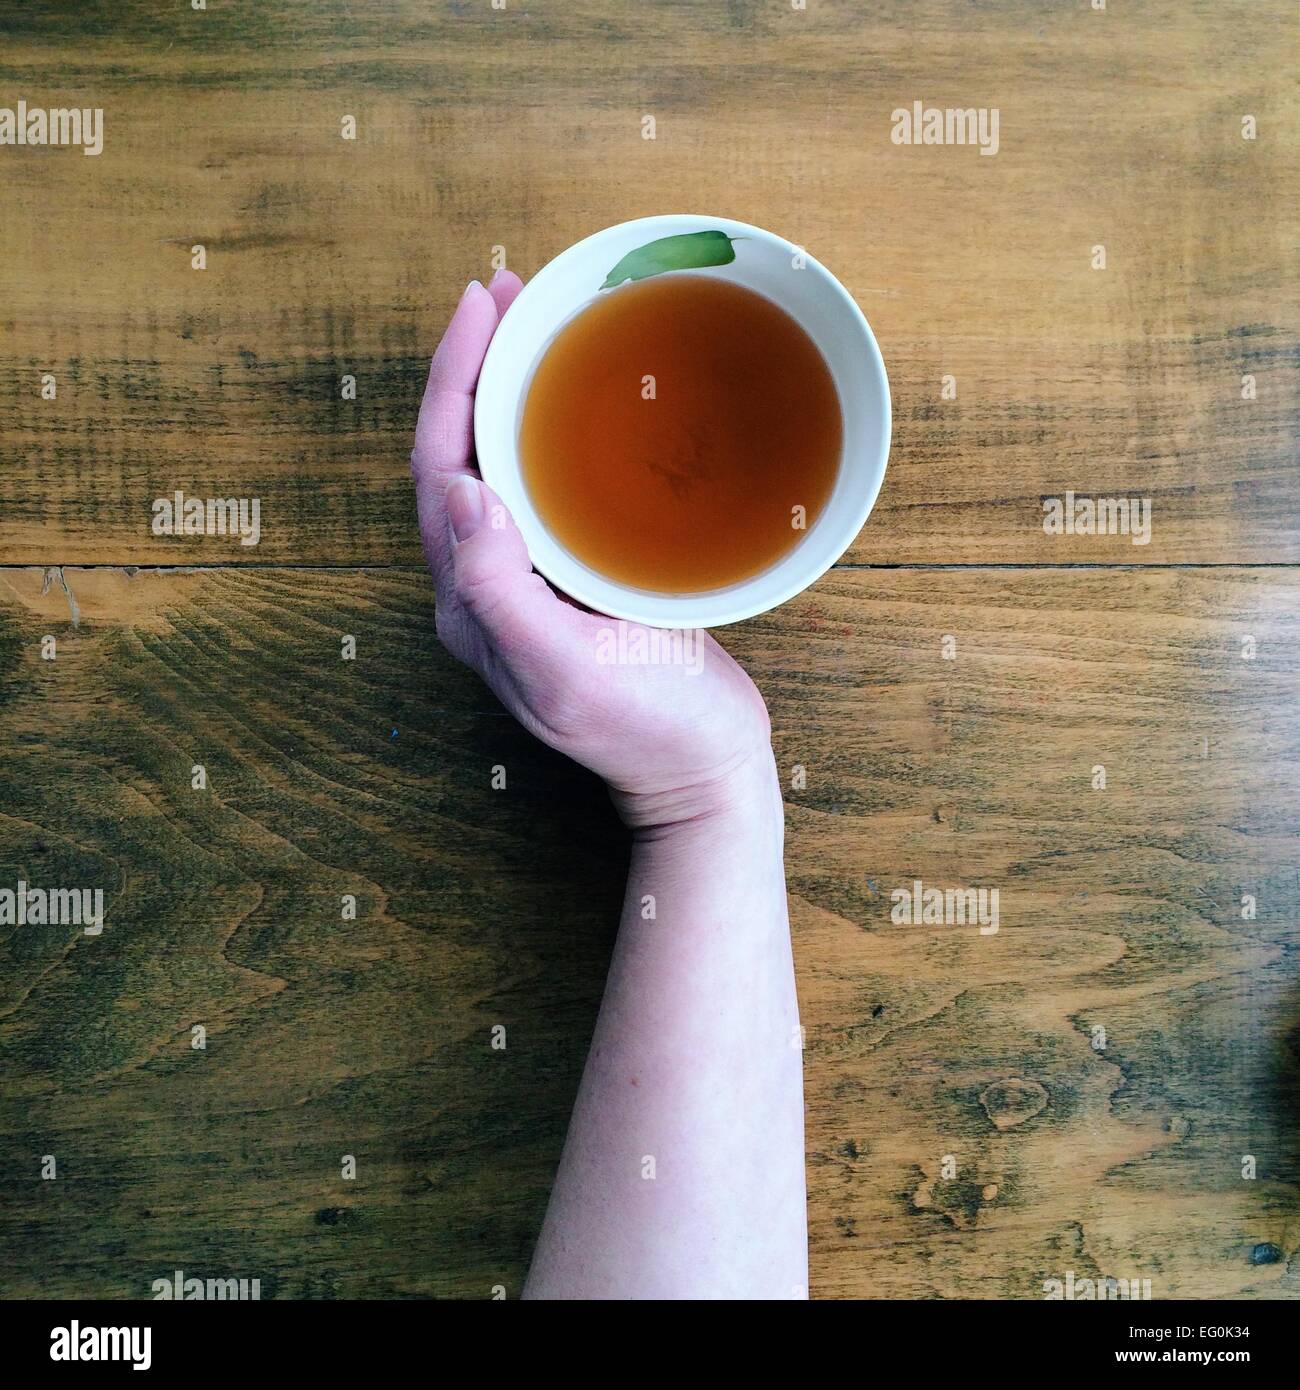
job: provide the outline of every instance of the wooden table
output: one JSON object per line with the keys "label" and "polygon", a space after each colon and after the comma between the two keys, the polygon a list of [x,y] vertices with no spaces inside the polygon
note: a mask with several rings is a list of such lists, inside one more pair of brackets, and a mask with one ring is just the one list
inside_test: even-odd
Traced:
{"label": "wooden table", "polygon": [[[883,495],[844,563],[783,609],[720,634],[768,696],[787,799],[789,889],[805,1026],[813,1295],[1038,1298],[1051,1278],[1150,1278],[1154,1297],[1295,1297],[1300,1290],[1300,994],[1296,964],[1300,656],[1294,6],[1269,3],[1057,4],[690,2],[395,0],[87,6],[0,3],[0,103],[103,108],[105,149],[0,148],[0,882],[104,887],[107,929],[0,926],[0,1295],[147,1297],[161,1276],[259,1277],[263,1297],[467,1297],[520,1290],[601,992],[627,849],[597,784],[532,742],[437,645],[406,462],[427,357],[463,284],[502,258],[526,276],[582,234],[632,216],[685,209],[751,220],[806,246],[842,278],[873,324],[892,378],[896,431]],[[175,493],[261,499],[261,543],[152,535],[151,502]],[[998,887],[1000,930],[890,922],[892,891],[913,884]],[[913,104],[999,109],[999,149],[894,144],[890,113]],[[1065,495],[1152,499],[1151,538],[1046,534],[1044,500]]]}

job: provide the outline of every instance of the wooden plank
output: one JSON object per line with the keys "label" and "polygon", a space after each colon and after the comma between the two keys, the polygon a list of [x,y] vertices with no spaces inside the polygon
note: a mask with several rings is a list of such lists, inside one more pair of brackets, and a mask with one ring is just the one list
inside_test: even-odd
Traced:
{"label": "wooden plank", "polygon": [[[0,881],[105,887],[107,929],[0,928],[0,1295],[141,1296],[170,1272],[261,1278],[264,1297],[490,1296],[494,1284],[517,1293],[541,1215],[598,1000],[625,869],[625,845],[598,784],[531,742],[435,644],[429,582],[408,572],[0,570]],[[1284,569],[838,571],[782,610],[723,634],[768,697],[787,799],[788,871],[806,1049],[813,1294],[821,1296],[1039,1297],[1052,1277],[1151,1278],[1153,1296],[1294,1297],[1300,1084],[1295,961],[1300,579]],[[891,892],[914,882],[999,889],[1000,929],[891,923]],[[340,660],[343,635],[357,636],[357,661]],[[339,918],[346,893],[360,902],[355,923]],[[44,1154],[56,1155],[58,1180],[40,1180]],[[193,764],[206,766],[209,789],[191,790]]]}
{"label": "wooden plank", "polygon": [[[105,110],[104,152],[3,147],[0,280],[0,558],[13,563],[418,563],[406,458],[426,358],[462,285],[488,272],[495,247],[525,276],[581,235],[634,215],[695,208],[767,225],[809,248],[839,274],[873,322],[891,372],[897,422],[889,475],[874,517],[849,554],[853,562],[1272,562],[1298,559],[1295,92],[1286,61],[1297,37],[1294,5],[1175,0],[1138,7],[932,4],[744,4],[433,6],[414,0],[168,9],[133,0],[107,20],[93,8],[64,2],[0,14],[0,79],[30,103],[93,102]],[[261,499],[261,544],[152,536],[150,503],[175,492]],[[892,144],[890,112],[915,101],[999,108],[999,152]],[[1152,540],[1044,535],[1041,500],[1066,493],[1153,499]],[[340,138],[342,116],[358,118],[358,141]],[[40,398],[42,374],[57,377],[57,399]],[[208,268],[192,270],[190,247],[202,243]],[[343,376],[356,376],[357,400],[340,398]],[[1106,246],[1107,269],[1091,270],[1093,246]],[[956,379],[957,399],[940,399],[943,376]],[[1257,118],[1257,139],[1241,138],[1244,115]],[[656,139],[642,139],[642,116],[656,117]]]}

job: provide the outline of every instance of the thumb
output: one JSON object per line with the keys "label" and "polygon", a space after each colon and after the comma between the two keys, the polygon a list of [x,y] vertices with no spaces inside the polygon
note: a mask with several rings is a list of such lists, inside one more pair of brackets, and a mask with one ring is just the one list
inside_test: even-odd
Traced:
{"label": "thumb", "polygon": [[462,475],[453,479],[446,490],[447,513],[453,539],[452,572],[457,601],[493,636],[520,631],[527,623],[538,618],[541,605],[555,600],[544,580],[533,571],[525,542],[505,505],[489,487],[477,478]]}

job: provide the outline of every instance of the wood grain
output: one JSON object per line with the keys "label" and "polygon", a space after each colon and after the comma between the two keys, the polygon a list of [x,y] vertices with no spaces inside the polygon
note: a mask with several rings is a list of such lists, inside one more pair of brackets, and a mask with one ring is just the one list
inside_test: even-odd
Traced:
{"label": "wood grain", "polygon": [[[896,431],[885,491],[848,558],[855,563],[1259,563],[1300,559],[1297,501],[1296,91],[1288,61],[1299,34],[1292,4],[1170,0],[1139,6],[929,3],[683,3],[629,6],[586,0],[430,5],[423,0],[166,7],[130,0],[105,13],[69,0],[35,6],[0,0],[0,93],[50,105],[73,100],[105,109],[105,152],[3,147],[0,237],[0,558],[14,564],[419,564],[407,470],[413,411],[431,347],[464,283],[487,273],[495,247],[526,276],[580,236],[633,215],[693,209],[758,222],[805,246],[841,277],[873,323],[891,374]],[[181,488],[192,495],[260,497],[265,534],[256,552],[215,537],[201,547],[149,533],[151,500]],[[1066,492],[1153,498],[1152,542],[1044,535],[1040,499]],[[891,111],[914,102],[999,108],[1000,152],[891,144]],[[340,138],[344,114],[358,119],[357,141]],[[55,401],[39,396],[45,372],[59,381]],[[208,268],[191,270],[190,246],[202,243]],[[342,376],[356,376],[357,400],[340,398]],[[957,399],[940,399],[943,375],[956,378]],[[1244,115],[1257,118],[1257,139],[1242,139]],[[642,116],[656,117],[656,139],[642,139]],[[1100,243],[1108,268],[1089,268]]]}
{"label": "wood grain", "polygon": [[[31,569],[0,574],[0,880],[104,886],[108,926],[98,939],[64,928],[0,928],[0,1295],[144,1297],[170,1271],[261,1278],[264,1297],[490,1297],[495,1284],[517,1294],[535,1237],[598,1001],[625,870],[625,843],[598,785],[526,737],[435,643],[430,585],[422,575],[368,571]],[[1151,1278],[1154,1297],[1296,1297],[1300,1008],[1295,975],[1300,578],[1275,569],[936,570],[839,570],[783,609],[723,634],[768,697],[787,800],[789,887],[805,1026],[813,1295],[1036,1298],[1050,1277]],[[890,892],[914,881],[1000,889],[1000,931],[890,923]],[[344,893],[358,895],[358,920],[339,920]],[[207,767],[209,790],[191,790],[193,764]],[[58,1180],[40,1180],[44,1154],[57,1156]],[[357,661],[340,660],[343,635],[357,637]],[[207,1050],[190,1047],[195,1022],[208,1028]]]}

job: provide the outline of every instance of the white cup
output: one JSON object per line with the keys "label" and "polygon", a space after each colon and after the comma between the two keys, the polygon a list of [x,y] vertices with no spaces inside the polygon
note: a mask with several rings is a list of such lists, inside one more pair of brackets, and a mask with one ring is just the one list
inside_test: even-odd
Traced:
{"label": "white cup", "polygon": [[[626,222],[588,236],[553,259],[528,283],[503,318],[489,347],[476,392],[475,445],[482,476],[509,508],[524,537],[534,567],[559,589],[600,613],[663,628],[709,627],[740,621],[778,606],[816,581],[846,551],[867,518],[883,483],[891,433],[890,397],[884,363],[869,325],[851,296],[828,270],[800,248],[767,231],[723,218],[667,214]],[[763,572],[722,588],[683,593],[661,593],[617,582],[589,567],[560,544],[541,521],[524,484],[519,451],[520,424],[533,372],[559,331],[597,298],[608,274],[625,255],[657,239],[715,229],[736,240],[731,263],[689,271],[714,276],[754,290],[777,304],[805,330],[823,356],[837,389],[843,418],[842,454],[832,496],[798,542]]]}

